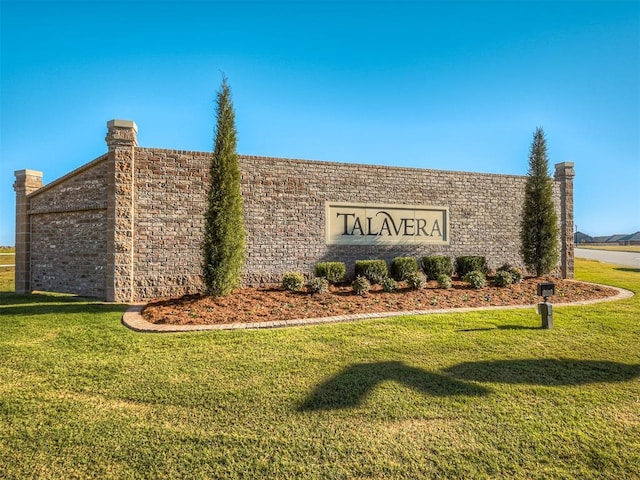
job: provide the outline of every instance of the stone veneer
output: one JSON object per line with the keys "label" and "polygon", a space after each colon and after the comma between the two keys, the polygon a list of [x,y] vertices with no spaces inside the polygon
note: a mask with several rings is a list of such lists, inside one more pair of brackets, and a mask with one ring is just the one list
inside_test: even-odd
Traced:
{"label": "stone veneer", "polygon": [[69,175],[49,185],[30,197],[31,261],[31,290],[42,290],[80,294],[86,296],[105,297],[106,243],[107,224],[106,219],[107,194],[106,189],[107,177],[105,157],[101,157]]}
{"label": "stone veneer", "polygon": [[[392,258],[399,255],[485,255],[492,269],[505,262],[521,266],[519,231],[526,177],[246,156],[240,156],[247,242],[243,281],[246,286],[279,283],[285,271],[299,270],[310,276],[317,261],[343,260],[351,270],[355,259]],[[62,291],[126,302],[201,292],[201,249],[211,153],[137,147],[135,122],[116,120],[108,122],[107,154],[44,187],[26,170],[16,172],[16,289]],[[325,244],[325,205],[326,201],[389,204],[434,205],[449,207],[450,245],[426,246],[361,246]],[[573,277],[573,163],[556,164],[554,195],[561,231],[561,258],[557,273],[566,278]]]}
{"label": "stone veneer", "polygon": [[15,177],[15,181],[13,186],[16,193],[16,226],[15,230],[16,234],[15,247],[15,291],[18,293],[25,293],[31,291],[30,272],[31,259],[30,255],[31,238],[30,217],[29,210],[30,204],[28,195],[42,187],[42,172],[38,171],[25,169],[14,172]]}

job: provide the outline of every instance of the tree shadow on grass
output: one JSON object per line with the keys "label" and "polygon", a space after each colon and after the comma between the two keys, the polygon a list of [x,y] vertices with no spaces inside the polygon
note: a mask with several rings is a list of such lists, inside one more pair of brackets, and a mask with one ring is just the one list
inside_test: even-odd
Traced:
{"label": "tree shadow on grass", "polygon": [[460,329],[456,330],[457,333],[472,332],[491,331],[495,330],[498,328],[496,327],[477,327],[479,328],[474,328]]}
{"label": "tree shadow on grass", "polygon": [[95,298],[80,297],[71,295],[32,293],[34,294],[17,294],[10,292],[0,292],[0,324],[4,319],[9,320],[17,317],[50,314],[95,313],[122,312],[126,311],[127,305],[102,302]]}
{"label": "tree shadow on grass", "polygon": [[479,396],[487,394],[488,390],[482,387],[410,366],[398,361],[389,361],[358,364],[349,366],[339,373],[317,386],[307,399],[300,405],[299,411],[307,411],[341,409],[359,406],[375,387],[384,381],[391,380],[428,395],[439,396],[452,396],[456,395]]}
{"label": "tree shadow on grass", "polygon": [[499,330],[538,330],[542,329],[542,326],[534,326],[512,325],[500,325],[496,327]]}
{"label": "tree shadow on grass", "polygon": [[444,374],[433,373],[395,361],[367,363],[352,365],[317,386],[299,407],[299,411],[313,411],[351,408],[359,406],[376,386],[385,381],[394,381],[427,395],[438,396],[485,396],[491,391],[487,388],[470,382],[480,382],[541,385],[546,386],[575,386],[593,383],[613,383],[629,381],[640,376],[640,365],[632,365],[615,362],[568,359],[524,359],[493,361],[465,362],[446,369]]}
{"label": "tree shadow on grass", "polygon": [[640,268],[636,268],[619,267],[614,269],[616,270],[625,272],[640,273]]}
{"label": "tree shadow on grass", "polygon": [[0,292],[0,306],[9,305],[22,305],[38,303],[50,303],[73,302],[81,302],[95,301],[98,300],[94,298],[82,297],[71,294],[47,293],[28,293]]}
{"label": "tree shadow on grass", "polygon": [[533,326],[511,325],[498,325],[494,327],[483,327],[463,329],[456,330],[457,333],[466,332],[492,331],[495,330],[539,330],[543,327],[539,326]]}
{"label": "tree shadow on grass", "polygon": [[448,368],[444,371],[459,379],[480,382],[485,382],[515,384],[527,384],[549,386],[574,386],[595,383],[612,383],[628,381],[640,376],[640,365],[632,365],[615,362],[605,361],[567,359],[523,359],[521,360],[512,360],[465,362]]}

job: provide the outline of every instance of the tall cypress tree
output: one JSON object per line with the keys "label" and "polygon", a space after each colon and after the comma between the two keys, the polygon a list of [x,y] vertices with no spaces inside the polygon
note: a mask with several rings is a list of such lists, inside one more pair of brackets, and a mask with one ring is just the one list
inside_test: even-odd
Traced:
{"label": "tall cypress tree", "polygon": [[538,276],[551,272],[557,265],[559,257],[559,234],[558,219],[553,200],[553,183],[548,173],[549,166],[545,136],[542,128],[538,127],[535,132],[529,155],[529,167],[525,190],[525,194],[521,232],[521,251],[526,267]]}
{"label": "tall cypress tree", "polygon": [[210,168],[210,185],[208,195],[208,207],[205,217],[206,224],[203,246],[203,276],[208,294],[215,296],[227,295],[240,284],[241,271],[245,256],[245,239],[246,235],[243,218],[243,201],[241,193],[240,170],[236,151],[237,141],[235,118],[230,89],[226,77],[223,77],[221,88],[217,95],[217,118],[213,156]]}

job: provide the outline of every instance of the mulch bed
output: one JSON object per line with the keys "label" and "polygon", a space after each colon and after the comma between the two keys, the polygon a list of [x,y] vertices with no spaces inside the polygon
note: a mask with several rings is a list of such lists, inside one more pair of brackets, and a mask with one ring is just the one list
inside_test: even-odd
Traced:
{"label": "mulch bed", "polygon": [[611,288],[579,282],[554,278],[526,278],[523,282],[506,287],[487,286],[480,289],[470,288],[466,283],[454,279],[452,289],[440,289],[435,281],[428,282],[426,288],[419,290],[412,290],[402,286],[397,292],[387,293],[377,284],[367,295],[356,295],[350,285],[331,286],[329,293],[312,295],[305,292],[289,292],[278,287],[264,288],[242,288],[225,297],[209,297],[201,294],[169,299],[159,299],[149,302],[142,312],[143,318],[149,322],[159,324],[191,325],[278,321],[366,313],[396,312],[418,310],[452,309],[466,307],[504,306],[513,305],[534,305],[542,300],[537,295],[537,283],[550,281],[555,283],[555,295],[549,300],[553,303],[564,303],[604,298],[616,295],[617,291]]}

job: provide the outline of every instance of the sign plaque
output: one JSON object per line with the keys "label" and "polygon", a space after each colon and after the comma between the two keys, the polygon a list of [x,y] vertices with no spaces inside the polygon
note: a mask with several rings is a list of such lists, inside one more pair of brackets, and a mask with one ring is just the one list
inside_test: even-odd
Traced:
{"label": "sign plaque", "polygon": [[449,216],[448,207],[434,206],[383,204],[351,203],[346,202],[326,202],[326,243],[342,245],[390,245],[413,244],[449,245]]}

